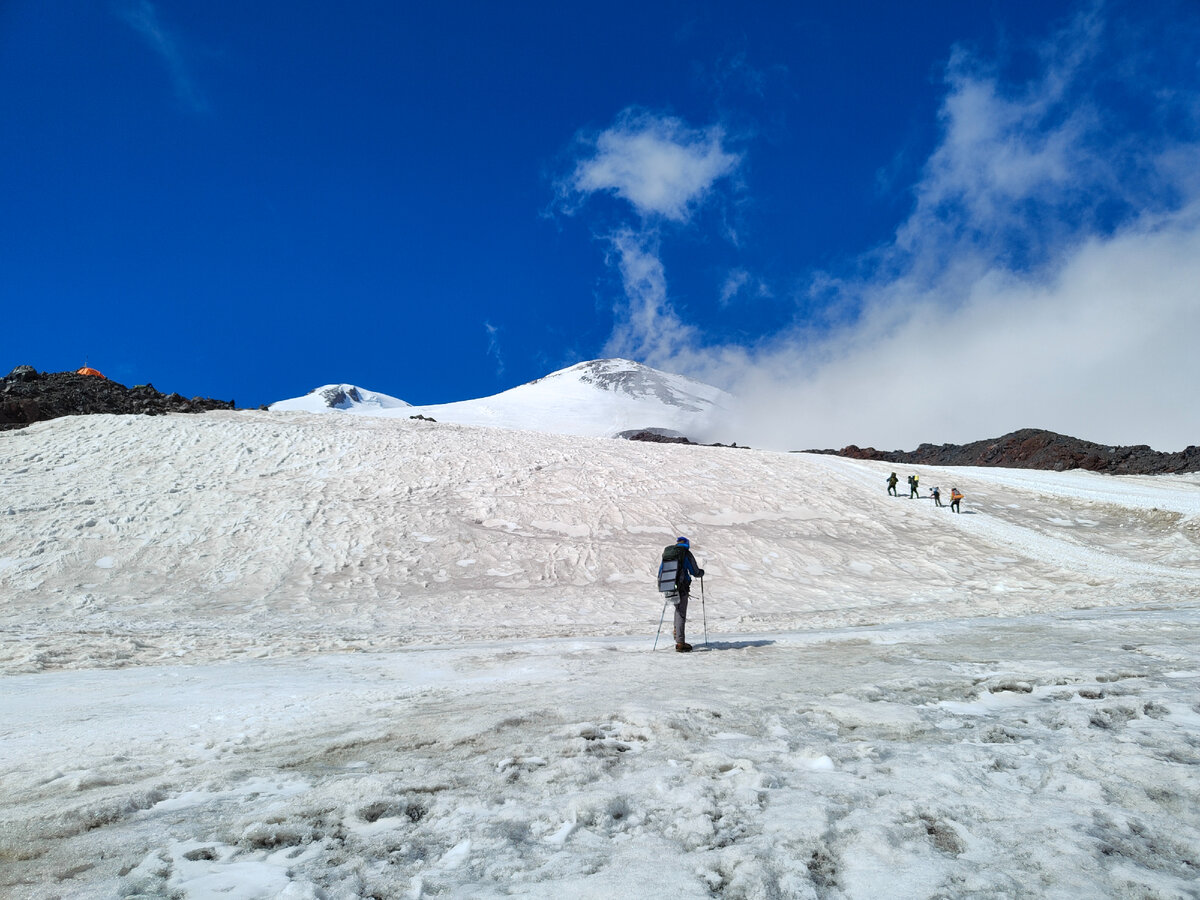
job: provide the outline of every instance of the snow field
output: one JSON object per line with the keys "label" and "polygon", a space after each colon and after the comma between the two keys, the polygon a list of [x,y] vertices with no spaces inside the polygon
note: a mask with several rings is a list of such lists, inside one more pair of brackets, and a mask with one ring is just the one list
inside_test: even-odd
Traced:
{"label": "snow field", "polygon": [[519,642],[393,653],[11,676],[4,721],[19,725],[39,751],[15,749],[25,765],[2,771],[9,810],[0,838],[10,896],[127,896],[348,897],[382,896],[983,897],[1188,897],[1195,886],[1200,830],[1196,628],[1200,611],[1074,613],[1009,621],[933,623],[721,641],[688,656],[648,653],[645,639]]}
{"label": "snow field", "polygon": [[190,417],[85,417],[59,420],[5,435],[0,447],[4,506],[0,508],[0,590],[14,599],[0,613],[0,666],[16,671],[398,647],[420,642],[560,635],[618,635],[645,630],[661,609],[652,586],[660,548],[687,532],[706,571],[707,612],[718,631],[781,630],[1150,602],[1167,586],[1181,597],[1195,597],[1200,586],[1200,493],[1195,476],[1158,480],[1131,498],[1120,479],[1075,478],[1077,494],[1052,488],[1061,478],[1009,489],[984,470],[923,473],[925,485],[957,478],[968,495],[963,516],[933,508],[931,501],[885,496],[886,466],[827,457],[657,445],[371,418],[243,412]]}
{"label": "snow field", "polygon": [[[821,456],[646,444],[363,417],[236,412],[174,417],[77,417],[0,435],[0,889],[2,897],[725,897],[1195,897],[1200,837],[1199,477],[1125,478],[980,469],[920,470],[923,491],[957,484],[967,495],[962,515],[884,493],[889,466]],[[649,653],[663,603],[653,587],[659,550],[686,533],[707,572],[703,605],[695,592],[688,639],[701,646],[706,618],[710,651]]]}

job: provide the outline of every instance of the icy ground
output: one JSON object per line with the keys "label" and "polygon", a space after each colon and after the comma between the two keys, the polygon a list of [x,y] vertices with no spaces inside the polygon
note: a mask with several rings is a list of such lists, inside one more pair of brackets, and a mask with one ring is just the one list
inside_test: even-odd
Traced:
{"label": "icy ground", "polygon": [[[923,488],[959,486],[967,496],[962,516],[883,491],[889,466],[824,457],[643,444],[393,420],[244,412],[185,417],[75,417],[0,435],[0,897],[808,897],[1200,897],[1200,477],[1114,477],[988,469],[920,470]],[[652,586],[659,549],[677,533],[687,533],[706,571],[704,604],[693,599],[691,655],[651,651],[662,605]]]}

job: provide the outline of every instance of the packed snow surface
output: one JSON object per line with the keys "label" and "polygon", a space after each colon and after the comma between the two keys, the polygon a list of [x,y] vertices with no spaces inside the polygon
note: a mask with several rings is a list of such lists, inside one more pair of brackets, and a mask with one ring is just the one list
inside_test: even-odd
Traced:
{"label": "packed snow surface", "polygon": [[[381,417],[228,412],[198,416],[61,418],[0,436],[0,897],[720,897],[724,898],[1195,897],[1200,881],[1200,477],[921,468],[922,499],[886,496],[887,465],[832,457],[627,442]],[[707,574],[692,596],[688,654],[673,653],[669,616],[653,649],[664,603],[653,587],[660,550],[685,533]],[[966,493],[962,515],[934,507],[928,489]]]}
{"label": "packed snow surface", "polygon": [[339,405],[322,401],[324,387],[305,397],[273,403],[271,411],[298,410],[316,412],[337,409],[363,415],[397,417],[427,416],[439,422],[500,427],[568,435],[607,437],[626,431],[652,429],[684,434],[696,440],[709,440],[730,413],[732,397],[716,387],[623,359],[603,359],[581,363],[487,398],[413,407],[399,400],[396,407],[362,403]]}

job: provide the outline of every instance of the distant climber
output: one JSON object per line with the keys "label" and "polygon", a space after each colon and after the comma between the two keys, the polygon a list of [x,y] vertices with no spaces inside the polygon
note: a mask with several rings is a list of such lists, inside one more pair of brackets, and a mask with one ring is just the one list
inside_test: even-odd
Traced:
{"label": "distant climber", "polygon": [[961,513],[960,504],[964,496],[956,487],[952,487],[950,508],[957,513]]}
{"label": "distant climber", "polygon": [[919,479],[919,475],[910,475],[908,481],[910,488],[910,499],[920,497],[918,487]]}
{"label": "distant climber", "polygon": [[682,536],[677,538],[676,544],[664,548],[662,559],[664,564],[674,562],[676,566],[675,591],[667,595],[675,602],[674,625],[675,648],[677,652],[689,652],[693,647],[685,641],[686,616],[692,575],[703,578],[704,570],[699,567],[691,551],[689,539]]}
{"label": "distant climber", "polygon": [[934,499],[936,506],[940,508],[944,506],[940,500],[940,487],[936,486],[931,490],[931,497]]}
{"label": "distant climber", "polygon": [[892,472],[887,480],[888,488],[888,494],[892,496],[898,496],[896,489],[896,486],[898,482],[898,478],[895,472]]}

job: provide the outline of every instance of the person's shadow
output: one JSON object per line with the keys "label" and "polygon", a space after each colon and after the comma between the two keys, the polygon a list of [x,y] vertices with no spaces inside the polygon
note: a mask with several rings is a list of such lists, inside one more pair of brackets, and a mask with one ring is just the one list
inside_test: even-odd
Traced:
{"label": "person's shadow", "polygon": [[[774,644],[775,640],[760,639],[762,640],[728,641],[716,641],[710,642],[703,648],[709,650],[734,650],[767,646]],[[702,649],[698,647],[695,649]]]}

